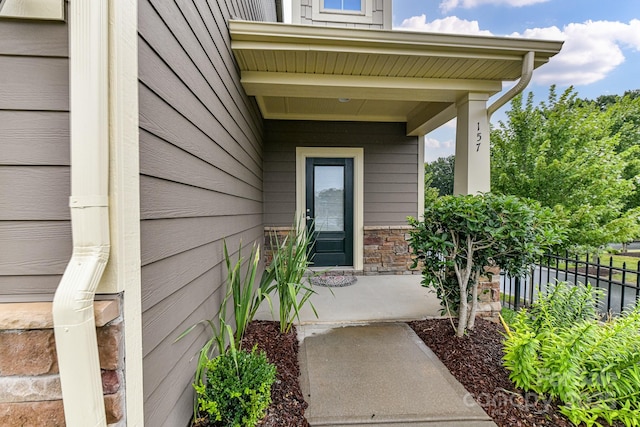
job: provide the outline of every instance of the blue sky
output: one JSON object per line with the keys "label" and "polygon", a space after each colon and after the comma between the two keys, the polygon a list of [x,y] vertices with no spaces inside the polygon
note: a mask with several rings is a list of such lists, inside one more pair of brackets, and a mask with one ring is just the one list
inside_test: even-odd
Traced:
{"label": "blue sky", "polygon": [[[395,30],[408,30],[548,39],[565,41],[562,51],[547,64],[535,71],[533,80],[524,92],[533,91],[537,102],[545,100],[551,84],[556,84],[559,93],[572,84],[581,97],[593,99],[602,94],[622,94],[626,90],[640,89],[640,0],[393,0],[393,24]],[[454,150],[455,124],[450,123],[427,135],[426,161],[432,161],[438,157],[452,154]],[[508,105],[492,117],[492,124],[505,118],[504,111]]]}

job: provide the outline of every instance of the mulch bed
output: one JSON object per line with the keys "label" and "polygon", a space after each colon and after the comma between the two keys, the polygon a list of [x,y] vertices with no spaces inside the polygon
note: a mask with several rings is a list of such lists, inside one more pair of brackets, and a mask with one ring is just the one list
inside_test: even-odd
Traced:
{"label": "mulch bed", "polygon": [[531,427],[568,427],[573,425],[559,410],[555,403],[540,399],[535,393],[527,393],[515,388],[509,378],[508,371],[502,367],[502,343],[504,330],[502,326],[482,319],[477,319],[473,333],[461,338],[457,338],[449,320],[443,319],[408,322],[409,325],[446,366],[453,375],[473,396],[476,401],[494,421],[500,427],[526,426]]}
{"label": "mulch bed", "polygon": [[269,321],[252,321],[246,331],[243,341],[243,347],[249,349],[255,345],[266,353],[268,360],[275,365],[277,370],[275,382],[272,386],[272,402],[268,409],[265,417],[258,425],[262,427],[305,427],[310,426],[304,416],[304,412],[308,405],[305,401],[299,384],[298,343],[295,327],[287,334],[279,334],[279,322]]}
{"label": "mulch bed", "polygon": [[[499,427],[569,427],[573,425],[559,410],[555,403],[540,399],[533,393],[527,393],[515,388],[502,364],[502,343],[504,330],[502,326],[482,319],[477,319],[475,329],[472,333],[462,338],[457,338],[449,320],[437,319],[408,322],[410,326],[425,343],[440,359],[454,376],[467,390]],[[308,406],[304,399],[299,385],[298,344],[295,328],[288,334],[280,335],[278,322],[254,321],[248,326],[243,343],[243,348],[251,348],[255,345],[266,352],[269,361],[277,366],[277,378],[272,387],[272,402],[259,426],[264,427],[309,427],[303,413]]]}

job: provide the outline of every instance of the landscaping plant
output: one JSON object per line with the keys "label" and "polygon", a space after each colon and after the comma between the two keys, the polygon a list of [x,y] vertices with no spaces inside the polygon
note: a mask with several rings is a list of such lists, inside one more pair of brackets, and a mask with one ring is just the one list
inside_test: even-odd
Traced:
{"label": "landscaping plant", "polygon": [[271,246],[273,250],[273,260],[267,269],[275,279],[279,300],[279,310],[280,332],[285,333],[289,332],[294,321],[299,318],[300,309],[308,302],[317,318],[317,313],[309,298],[315,293],[311,287],[307,270],[310,264],[308,249],[312,242],[312,238],[304,225],[294,225],[291,230],[281,242],[276,233],[271,233]]}
{"label": "landscaping plant", "polygon": [[467,329],[473,329],[478,301],[478,283],[481,276],[486,273],[485,267],[498,266],[513,276],[520,275],[548,248],[561,242],[562,232],[550,209],[540,207],[538,203],[509,196],[488,194],[439,197],[426,208],[422,222],[409,216],[408,220],[412,228],[409,241],[412,252],[415,257],[413,267],[422,264],[423,286],[434,288],[449,314],[458,316],[457,336],[463,336]]}
{"label": "landscaping plant", "polygon": [[200,410],[209,415],[209,421],[212,425],[230,427],[241,427],[254,426],[265,416],[265,411],[271,402],[271,386],[275,380],[276,368],[267,361],[265,352],[259,352],[254,348],[251,352],[243,351],[237,351],[232,346],[229,351],[213,359],[208,360],[205,366],[206,370],[206,381],[195,385]]}
{"label": "landscaping plant", "polygon": [[[242,342],[246,328],[253,318],[260,304],[266,299],[271,303],[269,293],[273,291],[273,271],[264,271],[257,289],[254,284],[259,266],[260,254],[259,247],[254,244],[250,256],[246,274],[242,274],[244,259],[242,255],[242,244],[239,248],[237,261],[233,264],[225,241],[223,249],[227,270],[226,291],[216,317],[198,322],[182,333],[176,340],[180,340],[201,324],[208,326],[212,335],[199,351],[193,385],[196,392],[196,398],[194,404],[194,421],[205,413],[209,415],[211,421],[222,421],[224,426],[251,426],[256,424],[249,424],[245,420],[250,420],[265,410],[259,406],[265,401],[270,402],[270,387],[273,380],[250,384],[242,378],[253,376],[256,369],[271,370],[276,368],[267,363],[265,358],[247,352],[242,349]],[[228,405],[219,405],[217,400],[211,398],[213,390],[217,390],[221,387],[228,392],[227,397],[233,395],[236,400]],[[227,307],[229,303],[233,305],[234,318],[236,322],[235,332],[227,322]],[[233,361],[234,370],[218,368],[225,365]],[[242,415],[240,419],[241,424],[234,424],[238,414]],[[246,413],[241,413],[234,405],[245,408]],[[241,387],[241,394],[237,396],[237,387]],[[211,371],[212,366],[217,369],[215,373]]]}
{"label": "landscaping plant", "polygon": [[610,424],[620,422],[627,426],[640,426],[640,392],[640,306],[625,311],[620,317],[610,318],[603,322],[598,318],[596,309],[599,293],[590,286],[573,286],[562,282],[548,287],[529,310],[523,309],[517,315],[511,327],[507,327],[507,335],[504,345],[504,365],[515,385],[527,391],[531,391],[557,399],[561,402],[561,411],[576,425],[583,423],[588,426],[602,425],[599,421],[603,420]]}

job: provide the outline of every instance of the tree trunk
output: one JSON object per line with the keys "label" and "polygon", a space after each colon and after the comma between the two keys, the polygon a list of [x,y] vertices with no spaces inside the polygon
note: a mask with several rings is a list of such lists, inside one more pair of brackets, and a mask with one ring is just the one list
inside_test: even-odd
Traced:
{"label": "tree trunk", "polygon": [[467,327],[469,330],[473,330],[475,325],[475,320],[477,311],[478,303],[478,291],[480,272],[476,272],[474,276],[472,288],[472,303],[468,321],[467,323]]}
{"label": "tree trunk", "polygon": [[466,283],[460,283],[463,281],[459,281],[460,297],[460,304],[458,316],[458,326],[456,335],[459,337],[463,337],[465,332],[467,328],[468,312],[468,307],[467,296]]}

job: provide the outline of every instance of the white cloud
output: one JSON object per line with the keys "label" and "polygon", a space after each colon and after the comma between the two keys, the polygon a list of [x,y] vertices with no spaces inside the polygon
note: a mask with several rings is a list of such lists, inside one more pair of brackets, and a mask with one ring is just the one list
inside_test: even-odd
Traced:
{"label": "white cloud", "polygon": [[589,21],[582,23],[574,23],[566,25],[562,30],[556,27],[528,29],[522,33],[514,33],[510,36],[529,38],[559,40],[565,41],[561,52],[551,59],[549,63],[534,72],[534,81],[539,84],[580,85],[587,85],[603,79],[612,71],[625,61],[625,57],[622,48],[627,47],[640,52],[640,20],[634,19],[627,24],[619,22],[605,21]]}
{"label": "white cloud", "polygon": [[443,0],[440,4],[440,8],[444,13],[459,7],[467,9],[477,7],[483,5],[503,5],[513,7],[522,7],[549,1],[550,0]]}
{"label": "white cloud", "polygon": [[426,148],[435,149],[449,149],[455,147],[455,144],[453,140],[449,140],[441,141],[435,138],[425,137],[425,146]]}
{"label": "white cloud", "polygon": [[408,18],[402,21],[400,28],[404,30],[408,30],[428,32],[467,34],[476,35],[492,35],[490,31],[480,30],[478,21],[469,21],[453,16],[446,17],[442,19],[437,19],[431,22],[427,22],[426,15],[422,14],[422,15]]}
{"label": "white cloud", "polygon": [[451,120],[442,126],[445,128],[454,129],[456,129],[457,125],[457,118],[455,118]]}

